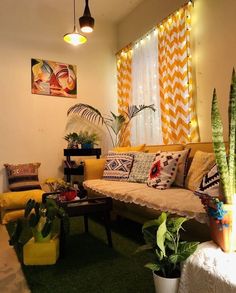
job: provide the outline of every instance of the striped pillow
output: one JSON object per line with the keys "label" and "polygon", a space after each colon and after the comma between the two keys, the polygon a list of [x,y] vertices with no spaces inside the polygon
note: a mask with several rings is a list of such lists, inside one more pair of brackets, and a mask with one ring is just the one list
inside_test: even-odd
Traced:
{"label": "striped pillow", "polygon": [[103,179],[109,180],[122,181],[127,181],[129,176],[130,170],[131,170],[134,157],[134,153],[121,153],[109,152],[107,156],[103,174]]}
{"label": "striped pillow", "polygon": [[39,168],[41,164],[39,163],[31,163],[27,164],[17,164],[19,165],[4,164],[5,168],[6,168],[9,186],[10,191],[21,191],[35,189],[41,189],[41,188],[38,177],[38,168]]}

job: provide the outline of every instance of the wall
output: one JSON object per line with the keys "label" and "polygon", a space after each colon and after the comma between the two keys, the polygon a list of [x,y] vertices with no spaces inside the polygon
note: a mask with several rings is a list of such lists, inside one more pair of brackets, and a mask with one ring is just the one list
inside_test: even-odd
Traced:
{"label": "wall", "polygon": [[[201,141],[211,141],[211,136],[210,115],[212,94],[213,88],[216,86],[219,100],[219,105],[225,130],[225,139],[227,139],[227,112],[229,85],[233,66],[236,66],[236,40],[235,36],[236,24],[234,13],[236,10],[236,0],[195,0],[194,5],[192,22],[193,24],[193,60],[196,79],[196,92],[195,96],[200,130]],[[119,49],[140,37],[162,19],[186,2],[186,1],[169,0],[165,1],[155,0],[145,0],[128,16],[121,21],[118,27],[118,43]]]}
{"label": "wall", "polygon": [[[40,179],[43,180],[48,177],[58,177],[62,176],[63,147],[67,146],[63,138],[67,121],[67,109],[76,103],[83,102],[94,106],[105,113],[116,108],[116,96],[115,61],[114,54],[116,50],[116,28],[110,24],[97,21],[94,33],[88,37],[88,42],[80,47],[74,47],[67,44],[62,40],[63,35],[73,29],[71,10],[66,7],[53,7],[49,0],[47,6],[40,1],[26,1],[2,0],[0,4],[0,32],[1,42],[0,51],[1,61],[0,72],[1,100],[0,111],[0,192],[5,191],[7,187],[5,174],[4,163],[14,163],[41,162],[41,166],[39,171]],[[30,66],[31,58],[39,58],[77,65],[78,83],[78,99],[72,99],[31,94],[31,75]]]}

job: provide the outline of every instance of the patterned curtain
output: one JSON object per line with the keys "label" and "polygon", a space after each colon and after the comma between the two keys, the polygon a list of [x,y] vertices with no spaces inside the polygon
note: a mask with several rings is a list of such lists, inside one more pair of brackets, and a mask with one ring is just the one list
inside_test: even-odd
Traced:
{"label": "patterned curtain", "polygon": [[[116,55],[117,57],[117,70],[118,92],[118,111],[121,115],[125,112],[127,112],[128,108],[131,104],[131,100],[132,80],[131,76],[132,48],[129,46],[126,47]],[[119,139],[119,146],[130,146],[130,124],[129,126],[124,128],[125,129],[121,131]]]}
{"label": "patterned curtain", "polygon": [[174,14],[173,14],[159,26],[158,41],[158,47],[160,95],[160,100],[162,127],[163,139],[164,144],[177,143],[182,143],[195,142],[199,141],[199,133],[194,101],[192,93],[192,73],[190,47],[191,13],[191,3],[186,5]]}

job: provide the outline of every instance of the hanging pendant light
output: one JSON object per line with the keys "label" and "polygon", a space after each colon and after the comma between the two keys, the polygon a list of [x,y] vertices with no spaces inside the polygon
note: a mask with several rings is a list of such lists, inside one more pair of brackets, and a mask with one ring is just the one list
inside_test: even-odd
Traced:
{"label": "hanging pendant light", "polygon": [[94,25],[95,20],[94,19],[91,15],[88,3],[88,0],[85,0],[85,8],[83,16],[79,18],[80,28],[82,32],[87,33],[91,33],[93,31]]}
{"label": "hanging pendant light", "polygon": [[77,46],[77,45],[85,43],[87,40],[88,39],[84,36],[80,34],[79,33],[76,26],[75,11],[75,0],[74,1],[74,28],[72,33],[68,33],[64,35],[64,41],[75,46]]}

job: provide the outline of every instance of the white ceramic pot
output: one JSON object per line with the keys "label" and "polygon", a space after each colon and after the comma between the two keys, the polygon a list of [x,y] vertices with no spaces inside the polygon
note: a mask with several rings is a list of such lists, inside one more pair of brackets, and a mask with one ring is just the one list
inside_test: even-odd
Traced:
{"label": "white ceramic pot", "polygon": [[154,283],[155,287],[155,292],[158,293],[177,293],[178,291],[179,284],[180,278],[167,278],[161,277],[157,275],[153,272]]}

